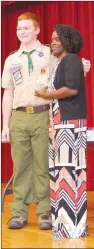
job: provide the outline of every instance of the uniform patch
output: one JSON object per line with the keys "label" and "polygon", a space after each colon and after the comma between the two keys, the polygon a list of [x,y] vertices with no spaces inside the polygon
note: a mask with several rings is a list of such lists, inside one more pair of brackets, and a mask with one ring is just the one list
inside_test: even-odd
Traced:
{"label": "uniform patch", "polygon": [[43,57],[44,55],[44,53],[43,52],[39,52],[38,56],[39,54],[39,57]]}
{"label": "uniform patch", "polygon": [[18,84],[22,83],[22,65],[20,64],[13,64],[11,68],[10,67],[10,71],[14,80],[16,84]]}
{"label": "uniform patch", "polygon": [[45,68],[42,68],[41,70],[41,74],[45,74],[46,72]]}

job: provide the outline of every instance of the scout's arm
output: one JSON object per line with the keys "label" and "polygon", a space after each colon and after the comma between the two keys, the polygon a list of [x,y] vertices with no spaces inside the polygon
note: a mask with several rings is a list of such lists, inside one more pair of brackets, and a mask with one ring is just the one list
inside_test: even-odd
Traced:
{"label": "scout's arm", "polygon": [[2,88],[4,88],[4,91],[2,103],[2,113],[3,117],[2,122],[3,120],[2,138],[3,141],[9,141],[9,122],[12,111],[13,105],[12,107],[13,102],[14,90],[14,86],[12,78],[10,71],[10,56],[8,56],[5,62],[2,76]]}
{"label": "scout's arm", "polygon": [[12,89],[5,89],[4,91],[2,103],[2,107],[3,121],[3,125],[2,136],[2,140],[5,141],[9,141],[9,122],[11,115],[13,106],[13,102],[14,90]]}

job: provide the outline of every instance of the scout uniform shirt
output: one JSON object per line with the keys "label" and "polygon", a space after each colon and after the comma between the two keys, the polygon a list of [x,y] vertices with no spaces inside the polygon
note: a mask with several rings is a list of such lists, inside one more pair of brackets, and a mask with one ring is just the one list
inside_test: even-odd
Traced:
{"label": "scout uniform shirt", "polygon": [[19,50],[13,53],[8,56],[5,62],[2,78],[2,87],[8,89],[14,89],[13,109],[16,109],[17,107],[36,106],[42,105],[50,103],[50,101],[41,98],[36,96],[34,96],[35,90],[35,89],[39,89],[42,88],[47,85],[51,88],[51,76],[55,66],[57,62],[57,58],[50,54],[50,48],[42,44],[37,40],[37,41],[34,48],[33,46],[33,50],[34,50],[30,56],[31,56],[33,65],[33,70],[32,68],[29,74],[28,65],[28,56],[25,54],[23,54],[24,49],[20,46]]}

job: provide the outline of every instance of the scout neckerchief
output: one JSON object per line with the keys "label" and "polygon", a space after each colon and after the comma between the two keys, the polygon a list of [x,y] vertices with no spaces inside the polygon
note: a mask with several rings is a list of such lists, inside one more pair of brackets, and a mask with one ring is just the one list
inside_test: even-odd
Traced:
{"label": "scout neckerchief", "polygon": [[33,50],[29,52],[23,51],[22,53],[28,56],[28,66],[29,76],[30,74],[30,70],[32,69],[33,71],[33,64],[31,56],[30,55],[36,50]]}

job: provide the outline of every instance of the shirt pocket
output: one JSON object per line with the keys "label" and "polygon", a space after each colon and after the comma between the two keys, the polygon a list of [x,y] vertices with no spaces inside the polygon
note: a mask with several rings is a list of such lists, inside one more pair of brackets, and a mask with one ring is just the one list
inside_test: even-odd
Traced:
{"label": "shirt pocket", "polygon": [[49,63],[42,63],[42,60],[40,64],[36,63],[34,70],[36,74],[36,77],[40,77],[44,75],[46,75],[48,79],[48,81],[51,77],[51,72],[52,72],[51,68],[51,64]]}
{"label": "shirt pocket", "polygon": [[10,69],[10,72],[15,86],[20,85],[23,81],[23,68],[22,64],[18,63],[17,64],[13,64]]}
{"label": "shirt pocket", "polygon": [[36,76],[36,85],[37,89],[40,89],[44,87],[49,84],[50,74],[50,68],[48,64],[43,65],[45,64],[39,64],[41,65],[36,64],[35,70],[34,73]]}

